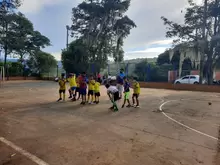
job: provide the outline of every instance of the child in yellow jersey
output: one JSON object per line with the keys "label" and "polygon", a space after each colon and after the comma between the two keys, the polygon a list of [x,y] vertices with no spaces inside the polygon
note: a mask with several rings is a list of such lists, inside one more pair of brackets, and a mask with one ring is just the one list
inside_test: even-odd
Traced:
{"label": "child in yellow jersey", "polygon": [[[86,100],[90,103],[88,104],[92,104],[94,99],[94,89],[95,81],[93,77],[94,76],[90,76],[88,86],[88,100]],[[91,101],[90,99],[91,97]]]}
{"label": "child in yellow jersey", "polygon": [[[140,104],[139,106],[139,101],[140,89],[140,85],[137,81],[137,78],[134,78],[133,81],[133,94],[132,98],[133,104],[134,107],[139,108]],[[135,104],[135,100],[136,102],[136,107]]]}
{"label": "child in yellow jersey", "polygon": [[[58,82],[59,84],[59,99],[56,101],[61,101],[61,100],[65,101],[65,97],[66,87],[66,83],[65,74],[63,73],[62,72],[61,79],[60,78]],[[63,94],[63,99],[62,96],[62,92]]]}
{"label": "child in yellow jersey", "polygon": [[95,99],[94,103],[98,104],[99,102],[100,92],[100,88],[101,82],[100,84],[101,80],[99,77],[95,83],[94,88],[95,95]]}
{"label": "child in yellow jersey", "polygon": [[69,79],[68,79],[70,87],[69,91],[70,97],[68,98],[72,98],[72,101],[76,101],[75,94],[77,84],[76,83],[76,78],[75,74],[72,74],[71,72]]}
{"label": "child in yellow jersey", "polygon": [[76,79],[76,86],[77,84],[75,92],[75,97],[78,95],[77,101],[78,100],[80,99],[80,88],[79,79],[79,75]]}

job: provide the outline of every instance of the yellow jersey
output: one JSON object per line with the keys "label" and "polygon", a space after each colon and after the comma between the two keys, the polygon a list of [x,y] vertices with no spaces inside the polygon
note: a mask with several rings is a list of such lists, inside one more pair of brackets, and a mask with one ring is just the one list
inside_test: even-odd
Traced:
{"label": "yellow jersey", "polygon": [[88,89],[89,90],[94,90],[95,82],[95,80],[89,80]]}
{"label": "yellow jersey", "polygon": [[66,80],[65,79],[61,79],[58,81],[60,88],[58,89],[62,90],[66,90]]}
{"label": "yellow jersey", "polygon": [[77,86],[76,81],[76,77],[74,76],[68,79],[70,87],[76,87]]}
{"label": "yellow jersey", "polygon": [[94,89],[95,93],[100,92],[100,85],[102,85],[98,82],[95,82]]}
{"label": "yellow jersey", "polygon": [[137,82],[133,82],[133,90],[134,94],[140,94],[140,84],[136,81]]}

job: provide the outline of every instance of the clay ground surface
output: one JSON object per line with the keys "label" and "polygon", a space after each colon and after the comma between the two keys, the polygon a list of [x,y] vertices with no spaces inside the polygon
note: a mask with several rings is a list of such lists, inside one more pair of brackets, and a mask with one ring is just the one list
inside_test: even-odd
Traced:
{"label": "clay ground surface", "polygon": [[[54,82],[40,81],[18,81],[5,83],[3,88],[0,88],[0,136],[6,139],[48,163],[50,165],[202,165],[219,165],[220,156],[217,149],[218,140],[213,139],[186,128],[172,121],[158,111],[160,105],[164,102],[170,100],[176,100],[167,103],[162,108],[167,115],[184,124],[204,133],[217,138],[220,124],[220,94],[198,92],[182,91],[176,91],[152,89],[141,89],[140,101],[141,105],[141,109],[129,108],[120,109],[116,114],[108,110],[111,104],[106,95],[106,90],[102,87],[101,92],[102,96],[99,105],[88,105],[82,106],[77,102],[66,101],[57,103],[58,95],[58,84]],[[35,163],[0,141],[0,165],[34,165]],[[123,103],[119,101],[119,106]]]}

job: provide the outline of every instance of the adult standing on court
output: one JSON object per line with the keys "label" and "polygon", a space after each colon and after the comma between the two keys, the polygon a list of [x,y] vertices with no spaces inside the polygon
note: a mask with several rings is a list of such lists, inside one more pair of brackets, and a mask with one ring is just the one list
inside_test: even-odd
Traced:
{"label": "adult standing on court", "polygon": [[121,69],[119,75],[117,77],[117,86],[119,93],[119,98],[121,99],[122,98],[123,90],[123,80],[125,76],[124,72],[123,71],[125,70]]}

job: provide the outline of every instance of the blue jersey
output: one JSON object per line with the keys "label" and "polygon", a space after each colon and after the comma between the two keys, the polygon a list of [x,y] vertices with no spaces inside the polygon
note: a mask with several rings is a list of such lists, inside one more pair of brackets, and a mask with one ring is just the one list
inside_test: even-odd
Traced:
{"label": "blue jersey", "polygon": [[124,92],[129,92],[130,90],[130,86],[129,82],[125,82],[124,85]]}
{"label": "blue jersey", "polygon": [[117,83],[123,85],[123,80],[125,76],[124,73],[120,73],[117,77]]}

